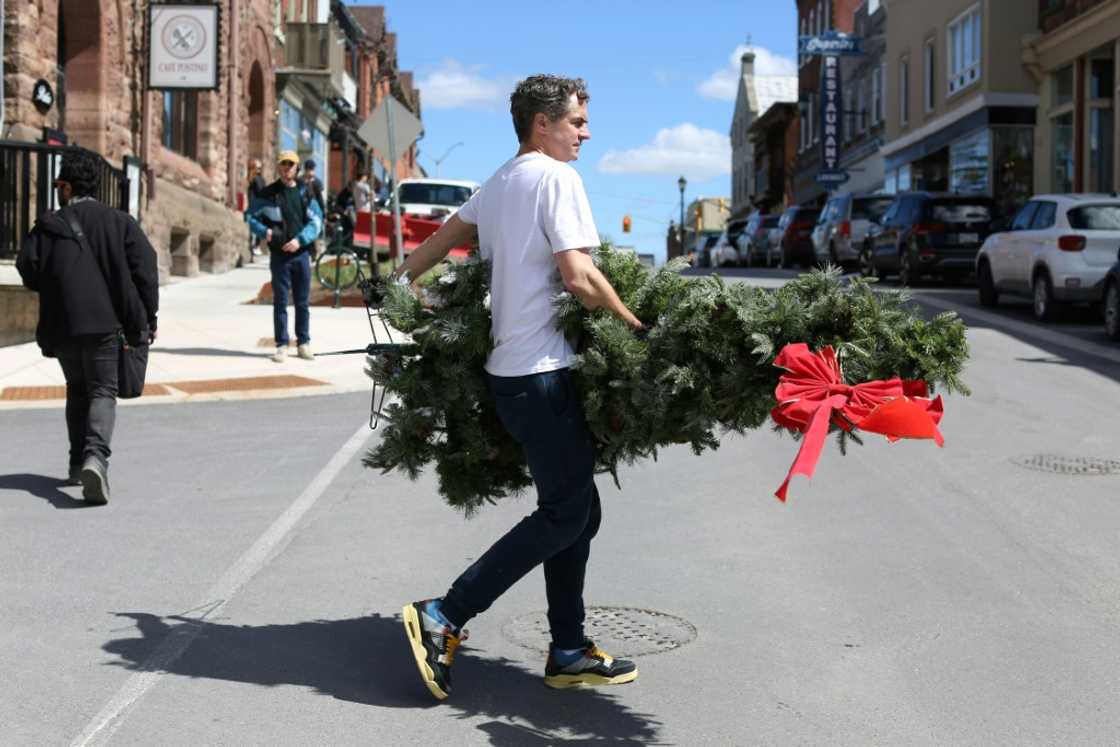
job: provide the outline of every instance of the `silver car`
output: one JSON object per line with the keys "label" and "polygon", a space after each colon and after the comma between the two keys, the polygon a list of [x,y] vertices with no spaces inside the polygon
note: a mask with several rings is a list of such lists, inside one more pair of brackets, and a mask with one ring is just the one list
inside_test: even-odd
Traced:
{"label": "silver car", "polygon": [[817,263],[822,266],[828,263],[847,268],[858,264],[860,251],[872,223],[880,218],[895,198],[891,195],[874,194],[870,195],[843,194],[832,197],[826,204],[812,233],[812,242]]}

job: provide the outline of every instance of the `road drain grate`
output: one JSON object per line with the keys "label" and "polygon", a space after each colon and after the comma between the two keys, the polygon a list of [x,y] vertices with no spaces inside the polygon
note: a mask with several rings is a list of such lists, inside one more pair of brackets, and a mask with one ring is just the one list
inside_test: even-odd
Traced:
{"label": "road drain grate", "polygon": [[1038,454],[1012,459],[1013,463],[1028,469],[1059,474],[1072,475],[1101,475],[1120,474],[1120,460],[1089,457],[1076,457],[1048,454]]}
{"label": "road drain grate", "polygon": [[[622,657],[655,654],[673,650],[691,642],[697,635],[695,627],[684,619],[657,611],[624,607],[591,607],[586,609],[585,634],[610,655]],[[545,612],[534,612],[514,618],[507,623],[503,631],[506,638],[534,652],[547,653],[551,637]]]}

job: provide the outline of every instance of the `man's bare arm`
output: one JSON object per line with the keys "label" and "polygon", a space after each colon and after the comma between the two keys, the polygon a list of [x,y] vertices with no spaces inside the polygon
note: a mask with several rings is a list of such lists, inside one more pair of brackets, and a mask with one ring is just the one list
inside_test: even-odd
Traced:
{"label": "man's bare arm", "polygon": [[642,323],[623,303],[610,283],[596,266],[587,250],[569,250],[554,254],[565,287],[578,298],[585,308],[590,309],[605,308],[636,330],[642,327]]}
{"label": "man's bare arm", "polygon": [[474,240],[477,235],[477,227],[461,220],[453,214],[438,230],[411,252],[394,275],[398,277],[407,272],[409,277],[415,280],[444,259],[451,249]]}

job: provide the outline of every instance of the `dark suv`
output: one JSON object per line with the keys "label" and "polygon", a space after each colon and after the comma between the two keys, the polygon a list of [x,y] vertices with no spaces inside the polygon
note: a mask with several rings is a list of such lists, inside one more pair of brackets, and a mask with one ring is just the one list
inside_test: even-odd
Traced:
{"label": "dark suv", "polygon": [[864,273],[878,276],[897,275],[900,285],[907,285],[926,275],[939,275],[950,281],[960,281],[972,270],[979,247],[998,224],[998,209],[993,200],[987,196],[918,192],[900,194],[882,216],[879,228],[866,244],[860,263]]}
{"label": "dark suv", "polygon": [[780,267],[789,269],[796,263],[810,268],[815,262],[815,254],[811,234],[820,214],[820,209],[813,207],[790,207],[783,213],[778,223],[780,234]]}

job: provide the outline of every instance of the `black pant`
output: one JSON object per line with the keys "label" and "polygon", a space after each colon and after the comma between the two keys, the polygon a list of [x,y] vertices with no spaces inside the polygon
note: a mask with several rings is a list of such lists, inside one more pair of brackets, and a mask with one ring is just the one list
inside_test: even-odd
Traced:
{"label": "black pant", "polygon": [[601,516],[600,499],[593,479],[596,450],[568,370],[517,377],[486,376],[502,424],[522,446],[538,493],[537,509],[502,537],[455,581],[442,602],[442,612],[453,624],[462,626],[471,617],[487,609],[504,592],[538,564],[544,564],[549,623],[554,646],[571,650],[585,644],[583,588],[591,541],[598,531]]}
{"label": "black pant", "polygon": [[71,466],[79,465],[89,456],[95,456],[106,466],[111,453],[110,443],[115,423],[119,345],[118,333],[114,332],[109,334],[76,336],[63,339],[55,348],[66,380],[66,417],[70,446],[69,459]]}

